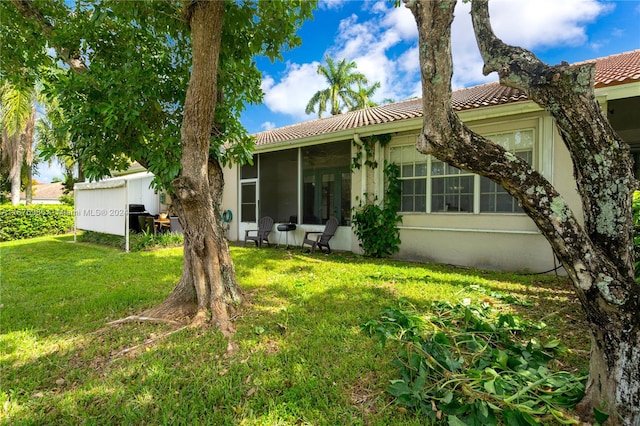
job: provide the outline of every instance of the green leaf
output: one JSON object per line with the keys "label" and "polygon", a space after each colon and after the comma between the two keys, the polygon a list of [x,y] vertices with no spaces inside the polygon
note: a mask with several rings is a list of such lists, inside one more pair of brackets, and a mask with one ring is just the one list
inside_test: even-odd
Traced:
{"label": "green leaf", "polygon": [[412,392],[411,388],[402,380],[392,380],[390,386],[386,389],[392,396],[398,397],[411,394]]}
{"label": "green leaf", "polygon": [[495,379],[491,379],[493,380],[485,381],[483,385],[485,390],[491,394],[496,394],[495,383]]}
{"label": "green leaf", "polygon": [[503,417],[504,423],[510,426],[538,426],[539,424],[532,416],[527,413],[518,410],[506,409],[503,412]]}
{"label": "green leaf", "polygon": [[594,413],[594,417],[598,423],[603,424],[607,421],[610,416],[609,413],[600,410],[594,407],[593,409]]}
{"label": "green leaf", "polygon": [[454,415],[451,415],[447,417],[448,423],[449,426],[468,426],[467,424]]}

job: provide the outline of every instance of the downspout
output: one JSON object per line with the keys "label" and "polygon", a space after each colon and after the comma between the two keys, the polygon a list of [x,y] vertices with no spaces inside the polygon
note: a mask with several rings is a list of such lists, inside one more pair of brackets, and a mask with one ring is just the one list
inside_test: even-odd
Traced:
{"label": "downspout", "polygon": [[[366,194],[367,190],[367,173],[363,165],[360,169],[361,181],[361,188],[360,195]],[[363,142],[357,133],[354,133],[353,138],[354,142],[359,146],[360,146],[361,150],[364,150]]]}

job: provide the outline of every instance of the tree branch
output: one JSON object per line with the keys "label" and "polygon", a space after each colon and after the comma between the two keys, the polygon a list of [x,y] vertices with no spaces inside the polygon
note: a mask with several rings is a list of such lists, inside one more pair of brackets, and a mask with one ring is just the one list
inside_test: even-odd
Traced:
{"label": "tree branch", "polygon": [[11,0],[16,9],[26,18],[38,23],[48,43],[52,46],[63,61],[68,64],[73,71],[79,73],[87,72],[88,68],[82,59],[77,49],[71,50],[56,43],[54,35],[54,27],[51,23],[31,0]]}
{"label": "tree branch", "polygon": [[484,61],[484,73],[497,72],[502,84],[522,90],[531,99],[547,110],[555,119],[561,136],[572,158],[574,174],[583,205],[585,229],[590,239],[602,249],[608,258],[617,262],[617,268],[622,274],[633,270],[633,251],[629,250],[633,236],[630,214],[634,183],[629,148],[614,132],[596,101],[593,86],[595,75],[595,64],[571,66],[565,63],[554,66],[547,65],[526,49],[507,45],[495,36],[491,27],[487,0],[473,0],[471,12],[477,43]]}
{"label": "tree branch", "polygon": [[[487,177],[500,184],[515,198],[550,243],[567,272],[578,285],[576,291],[583,304],[587,302],[586,292],[597,291],[596,283],[602,280],[601,275],[613,277],[621,282],[627,280],[600,248],[595,245],[581,227],[575,215],[554,187],[527,163],[505,149],[468,129],[451,108],[451,77],[453,68],[450,43],[450,26],[456,1],[414,1],[408,5],[415,16],[419,31],[420,61],[422,75],[424,120],[422,130],[416,146],[421,153],[429,154],[456,167]],[[625,300],[624,293],[617,290],[608,296],[613,300]]]}

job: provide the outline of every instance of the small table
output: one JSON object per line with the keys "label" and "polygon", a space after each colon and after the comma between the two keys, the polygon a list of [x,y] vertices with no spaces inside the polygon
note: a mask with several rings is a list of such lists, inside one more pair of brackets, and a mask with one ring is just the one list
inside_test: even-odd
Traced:
{"label": "small table", "polygon": [[[289,232],[292,231],[296,230],[296,224],[290,223],[283,223],[285,224],[281,224],[277,225],[277,230],[281,232],[279,236],[278,247],[280,244],[281,236],[283,231],[285,233],[286,241],[286,247],[284,248],[288,249],[289,248],[288,239]],[[295,246],[296,244],[295,235],[293,235],[294,243]]]}
{"label": "small table", "polygon": [[157,218],[159,219],[154,219],[154,223],[157,227],[158,231],[161,231],[166,228],[166,229],[170,229],[170,219],[168,218],[163,219]]}

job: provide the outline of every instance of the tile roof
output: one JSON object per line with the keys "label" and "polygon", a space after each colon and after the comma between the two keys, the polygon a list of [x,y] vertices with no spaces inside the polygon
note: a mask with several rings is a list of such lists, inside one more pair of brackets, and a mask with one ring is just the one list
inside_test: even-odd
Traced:
{"label": "tile roof", "polygon": [[[46,183],[41,183],[39,182],[33,185],[32,197],[35,199],[51,199],[56,200],[63,195],[64,188],[62,182]],[[24,190],[21,194],[21,198],[24,199],[25,195]]]}
{"label": "tile roof", "polygon": [[[422,104],[420,98],[345,113],[321,119],[313,120],[265,131],[255,134],[257,146],[296,140],[314,136],[361,128],[366,126],[422,117]],[[527,100],[526,95],[519,90],[503,86],[496,82],[454,91],[452,95],[452,106],[456,111],[460,111],[510,103]],[[628,52],[578,63],[596,63],[595,88],[629,83],[640,80],[640,50]]]}

